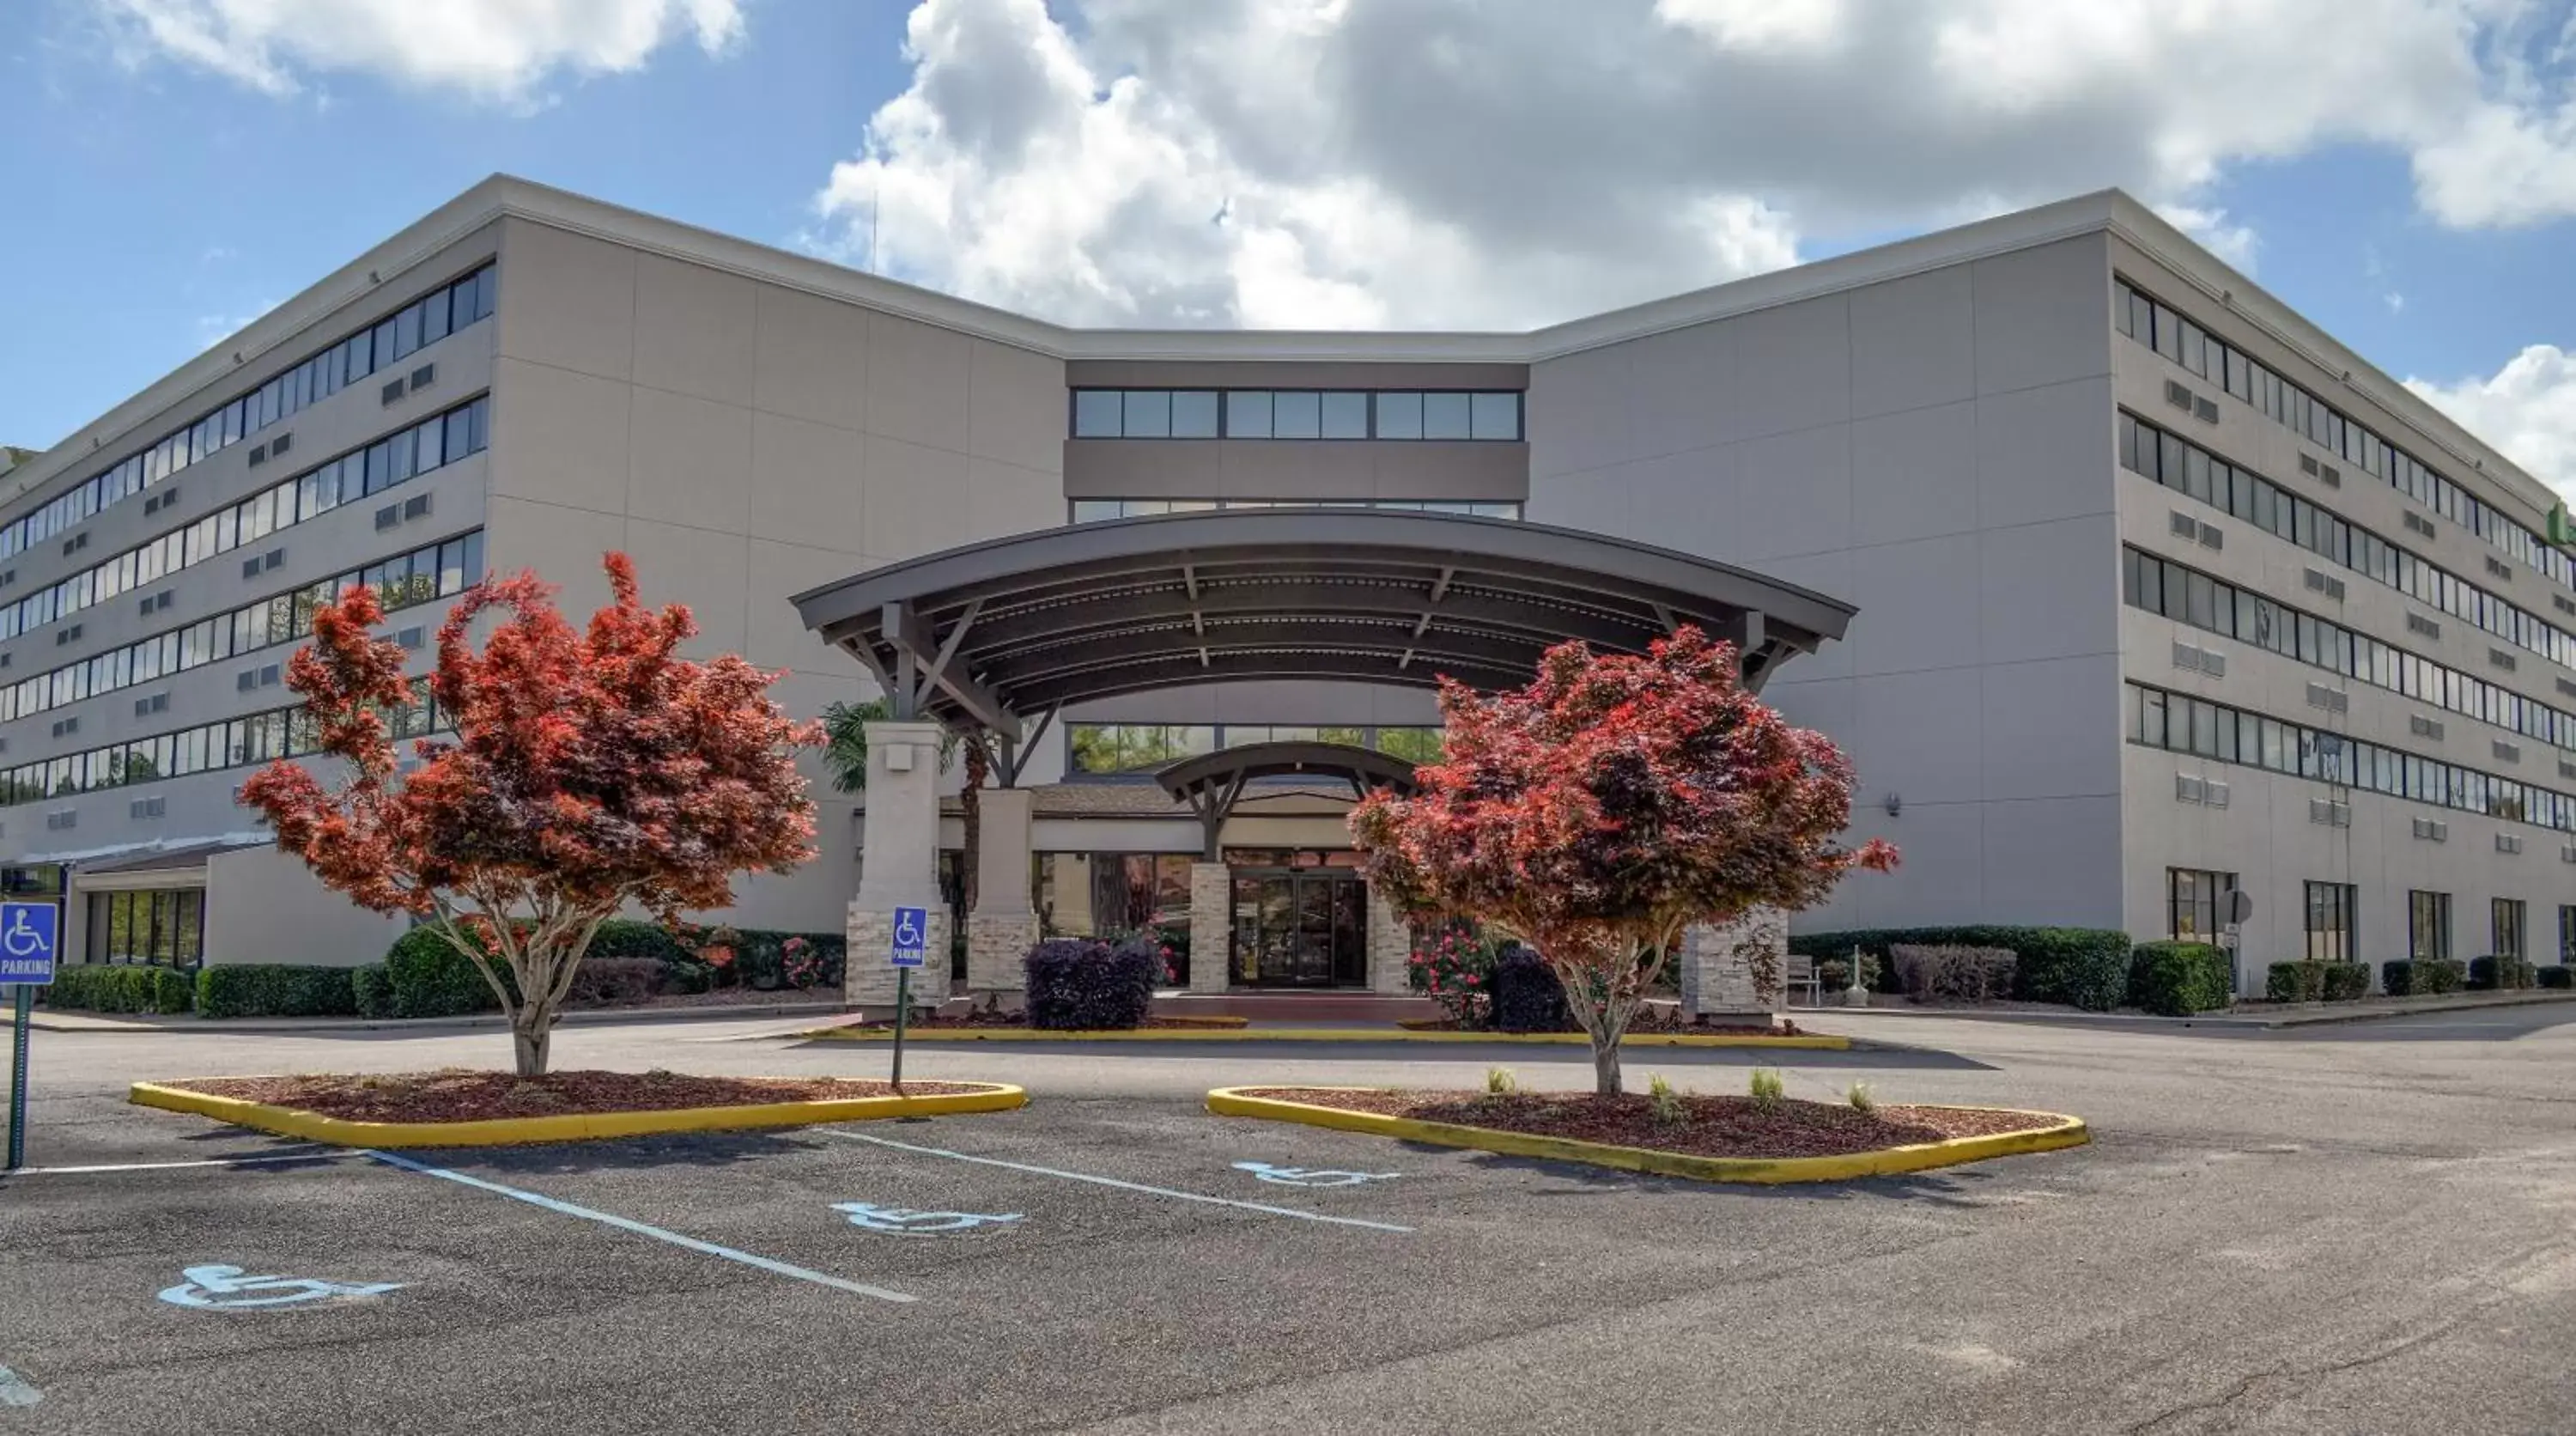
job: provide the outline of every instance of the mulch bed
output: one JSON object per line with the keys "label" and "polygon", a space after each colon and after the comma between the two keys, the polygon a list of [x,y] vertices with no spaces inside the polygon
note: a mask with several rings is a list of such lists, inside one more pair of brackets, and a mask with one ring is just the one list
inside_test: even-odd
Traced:
{"label": "mulch bed", "polygon": [[[1794,1022],[1784,1018],[1772,1026],[1703,1024],[1676,1014],[1649,1010],[1638,1012],[1627,1030],[1631,1034],[1686,1034],[1693,1035],[1798,1036],[1809,1035]],[[1471,1028],[1449,1019],[1404,1019],[1399,1025],[1412,1031],[1500,1031],[1492,1028]],[[1580,1034],[1581,1028],[1569,1026],[1554,1031],[1569,1034]]]}
{"label": "mulch bed", "polygon": [[1522,1094],[1506,1097],[1462,1091],[1364,1091],[1277,1087],[1244,1089],[1245,1095],[1410,1119],[1710,1157],[1756,1159],[1839,1155],[1954,1138],[2030,1130],[2036,1119],[2018,1112],[1887,1105],[1866,1112],[1844,1105],[1785,1099],[1767,1105],[1737,1096],[1682,1096],[1681,1120],[1660,1121],[1650,1098],[1640,1093],[1605,1099],[1594,1095]]}
{"label": "mulch bed", "polygon": [[[315,1075],[201,1079],[163,1084],[185,1090],[306,1111],[344,1120],[384,1122],[450,1122],[896,1096],[889,1082],[862,1079],[705,1077],[657,1071],[643,1074],[569,1070],[527,1080],[505,1072],[450,1069],[424,1073],[373,1075]],[[917,1081],[904,1084],[903,1095],[932,1095],[980,1090],[972,1085]]]}
{"label": "mulch bed", "polygon": [[[907,1023],[908,1030],[942,1029],[1033,1030],[1024,1012],[996,1012],[980,1009],[965,1013],[941,1013],[925,1019],[914,1019]],[[1154,1016],[1137,1025],[1142,1028],[1165,1029],[1231,1029],[1246,1026],[1245,1020],[1202,1017],[1172,1017]],[[892,1018],[888,1017],[849,1024],[861,1030],[892,1029]]]}

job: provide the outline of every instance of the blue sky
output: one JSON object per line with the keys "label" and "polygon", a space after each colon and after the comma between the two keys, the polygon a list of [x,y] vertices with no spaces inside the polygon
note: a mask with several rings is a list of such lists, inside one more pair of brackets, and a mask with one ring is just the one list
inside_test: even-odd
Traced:
{"label": "blue sky", "polygon": [[[2107,184],[2122,184],[2255,270],[2258,280],[2394,375],[2441,386],[2437,399],[2553,482],[2576,475],[2576,121],[2568,103],[2569,0],[2242,0],[2249,23],[2196,34],[2150,0],[2017,12],[2037,0],[1605,0],[1576,27],[1559,6],[1464,9],[1448,0],[1341,10],[1322,0],[1122,0],[1096,8],[1016,0],[24,0],[0,9],[0,178],[23,218],[0,233],[10,288],[0,360],[0,441],[45,446],[480,178],[501,169],[757,240],[857,258],[876,213],[885,268],[917,281],[1078,322],[1524,327]],[[2317,61],[2318,17],[2334,17],[2346,59]]]}

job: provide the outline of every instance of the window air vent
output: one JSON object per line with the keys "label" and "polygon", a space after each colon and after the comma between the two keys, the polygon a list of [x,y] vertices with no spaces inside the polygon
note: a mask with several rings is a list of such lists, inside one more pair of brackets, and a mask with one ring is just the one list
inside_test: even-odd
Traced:
{"label": "window air vent", "polygon": [[2188,539],[2196,538],[2199,527],[2197,520],[2190,514],[2180,511],[2170,512],[2169,525],[2171,533],[2176,536]]}
{"label": "window air vent", "polygon": [[135,710],[137,716],[146,716],[167,711],[169,704],[169,695],[165,692],[136,699]]}
{"label": "window air vent", "polygon": [[2409,717],[2409,730],[2414,735],[2438,740],[2445,736],[2445,727],[2442,722],[2418,715]]}
{"label": "window air vent", "polygon": [[157,496],[148,496],[144,511],[147,517],[157,513],[162,504],[161,497]]}
{"label": "window air vent", "polygon": [[2340,488],[2340,474],[2338,469],[2331,465],[2321,465],[2318,472],[2318,476],[2324,485],[2335,488]]}
{"label": "window air vent", "polygon": [[2165,387],[2165,397],[2167,402],[2174,407],[2187,411],[2192,410],[2195,396],[2189,388],[2175,381],[2168,380]]}
{"label": "window air vent", "polygon": [[2554,679],[2556,688],[2562,693],[2571,696],[2576,696],[2576,681],[2563,678]]}
{"label": "window air vent", "polygon": [[2576,600],[2562,595],[2552,595],[2552,604],[2561,611],[2576,616]]}
{"label": "window air vent", "polygon": [[154,602],[156,609],[166,610],[172,607],[175,601],[175,594],[170,591],[165,591],[155,596]]}
{"label": "window air vent", "polygon": [[292,445],[292,433],[279,435],[270,442],[270,449],[272,456],[283,456],[289,451]]}
{"label": "window air vent", "polygon": [[405,392],[405,382],[398,378],[382,386],[380,404],[389,405],[402,398]]}
{"label": "window air vent", "polygon": [[2558,771],[2562,778],[2576,779],[2576,761],[2570,761],[2562,759],[2558,763]]}
{"label": "window air vent", "polygon": [[47,813],[46,823],[48,830],[62,830],[76,827],[78,812],[69,810]]}
{"label": "window air vent", "polygon": [[285,557],[283,548],[268,550],[261,558],[262,568],[269,570],[273,570],[282,566]]}
{"label": "window air vent", "polygon": [[2502,580],[2509,581],[2515,576],[2511,566],[2496,558],[2485,557],[2484,566],[2490,575]]}
{"label": "window air vent", "polygon": [[2178,800],[2218,808],[2228,807],[2230,792],[2227,782],[2191,775],[2178,773],[2176,779],[2176,795]]}
{"label": "window air vent", "polygon": [[435,378],[435,364],[421,366],[413,369],[408,377],[409,387],[415,391],[430,386]]}
{"label": "window air vent", "polygon": [[78,732],[79,721],[76,716],[55,721],[52,725],[52,736],[58,738]]}
{"label": "window air vent", "polygon": [[2215,550],[2221,550],[2224,546],[2224,533],[2217,526],[2204,522],[2197,524],[2197,540],[2201,546]]}
{"label": "window air vent", "polygon": [[2306,698],[2309,706],[2336,713],[2348,712],[2349,699],[2348,692],[2319,684],[2311,683],[2306,686]]}
{"label": "window air vent", "polygon": [[2518,658],[2500,649],[2490,648],[2488,656],[2491,664],[2506,671],[2515,671],[2518,667]]}
{"label": "window air vent", "polygon": [[160,818],[166,814],[166,798],[154,797],[134,800],[129,806],[130,818],[139,819]]}
{"label": "window air vent", "polygon": [[2340,602],[2346,600],[2347,590],[2343,580],[2312,568],[2304,571],[2303,580],[2306,588],[2323,594],[2335,601]]}
{"label": "window air vent", "polygon": [[403,518],[407,520],[427,516],[431,511],[431,495],[423,494],[413,496],[405,500],[403,506]]}
{"label": "window air vent", "polygon": [[242,567],[242,577],[247,578],[255,578],[261,573],[261,560],[255,556],[244,561]]}
{"label": "window air vent", "polygon": [[146,596],[139,601],[138,611],[142,615],[148,617],[154,610],[154,602],[150,596]]}
{"label": "window air vent", "polygon": [[2562,847],[2562,861],[2576,865],[2576,844],[2570,844]]}
{"label": "window air vent", "polygon": [[2309,802],[2309,820],[2314,824],[2336,827],[2350,827],[2351,808],[2348,803],[2330,799],[2312,798]]}
{"label": "window air vent", "polygon": [[418,650],[424,646],[425,638],[425,629],[419,625],[399,630],[396,640],[399,646],[408,650]]}
{"label": "window air vent", "polygon": [[2433,638],[2440,638],[2442,630],[2439,623],[2419,615],[2410,613],[2406,619],[2406,626],[2410,632]]}
{"label": "window air vent", "polygon": [[2511,855],[2520,855],[2524,850],[2523,839],[2518,836],[2500,833],[2495,835],[2495,848],[2500,853]]}
{"label": "window air vent", "polygon": [[248,466],[256,467],[265,463],[268,457],[268,447],[264,444],[252,446],[248,452],[247,461]]}
{"label": "window air vent", "polygon": [[2493,757],[2501,761],[2517,763],[2522,759],[2522,750],[2519,745],[2501,740],[2491,740],[2491,750]]}
{"label": "window air vent", "polygon": [[2195,417],[2206,423],[2216,424],[2219,419],[2219,408],[2213,400],[2206,398],[2196,398],[2192,406]]}
{"label": "window air vent", "polygon": [[2319,472],[2319,463],[2312,455],[2301,454],[2298,461],[2301,471],[2305,474],[2315,477]]}
{"label": "window air vent", "polygon": [[400,505],[388,505],[376,509],[374,516],[374,527],[378,530],[388,529],[397,525],[400,520]]}
{"label": "window air vent", "polygon": [[258,669],[258,682],[261,687],[276,686],[281,680],[281,666],[277,664],[267,664]]}
{"label": "window air vent", "polygon": [[2438,531],[2432,521],[2409,510],[2403,514],[2403,523],[2408,529],[2427,537],[2434,537]]}
{"label": "window air vent", "polygon": [[2415,818],[2412,822],[2412,832],[2415,839],[2434,842],[2446,842],[2448,834],[2447,822],[2433,819]]}
{"label": "window air vent", "polygon": [[2177,641],[2173,647],[2173,659],[2175,667],[2201,672],[2213,677],[2224,677],[2226,670],[2226,661],[2224,653]]}
{"label": "window air vent", "polygon": [[237,691],[249,691],[257,686],[257,670],[245,670],[237,675]]}

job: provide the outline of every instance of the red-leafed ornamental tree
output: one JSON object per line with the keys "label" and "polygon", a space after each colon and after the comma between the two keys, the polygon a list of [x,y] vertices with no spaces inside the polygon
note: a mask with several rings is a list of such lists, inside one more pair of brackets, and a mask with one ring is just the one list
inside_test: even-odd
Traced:
{"label": "red-leafed ornamental tree", "polygon": [[[766,692],[773,678],[734,654],[699,663],[675,654],[697,628],[686,607],[644,608],[626,555],[605,556],[615,598],[577,631],[552,604],[554,589],[527,572],[470,589],[441,629],[430,693],[439,722],[455,737],[415,743],[420,765],[404,775],[383,714],[418,701],[403,673],[404,649],[370,633],[383,614],[373,590],[357,586],[315,614],[313,642],[295,655],[289,678],[315,724],[318,750],[347,764],[335,787],[298,762],[275,762],[249,780],[242,801],[265,813],[283,851],[300,856],[323,882],[369,910],[416,915],[449,942],[489,982],[512,1026],[518,1074],[544,1074],[551,1029],[598,925],[631,901],[670,921],[682,910],[727,906],[736,871],[787,871],[812,857],[813,811],[792,755],[819,735],[785,717]],[[468,628],[485,613],[506,615],[476,653]]]}
{"label": "red-leafed ornamental tree", "polygon": [[1850,814],[1850,766],[1824,735],[1791,726],[1739,684],[1735,649],[1685,626],[1641,655],[1595,655],[1579,642],[1551,648],[1528,688],[1486,696],[1444,679],[1439,702],[1447,724],[1444,761],[1418,769],[1413,797],[1378,791],[1353,811],[1350,824],[1376,888],[1413,918],[1474,917],[1532,942],[1563,983],[1569,1005],[1592,1041],[1600,1094],[1620,1093],[1619,1045],[1640,1003],[1688,926],[1730,923],[1760,905],[1796,911],[1822,900],[1848,869],[1893,867],[1896,850],[1879,840],[1849,849],[1838,840]]}

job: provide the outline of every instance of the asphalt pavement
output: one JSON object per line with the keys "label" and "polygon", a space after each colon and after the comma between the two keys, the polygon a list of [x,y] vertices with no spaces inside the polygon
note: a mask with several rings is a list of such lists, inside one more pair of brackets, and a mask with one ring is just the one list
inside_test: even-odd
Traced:
{"label": "asphalt pavement", "polygon": [[[1581,1049],[1234,1045],[917,1048],[907,1073],[1023,1082],[1035,1100],[1015,1113],[762,1133],[372,1157],[323,1151],[121,1102],[132,1079],[293,1070],[394,1071],[506,1061],[500,1034],[39,1034],[29,1172],[0,1180],[0,1433],[309,1431],[1894,1432],[2562,1432],[2576,1428],[2567,1336],[2576,1328],[2576,1011],[2537,1007],[2288,1032],[2124,1031],[1832,1012],[1812,1025],[1905,1046],[1842,1053],[1649,1050],[1630,1053],[1629,1080],[1740,1092],[1749,1066],[1781,1067],[1794,1095],[1829,1098],[1862,1079],[1884,1100],[2001,1103],[2081,1113],[2097,1128],[2092,1147],[1832,1188],[1731,1189],[1205,1115],[1207,1087],[1259,1081],[1477,1086],[1499,1064],[1533,1088],[1589,1085]],[[776,1020],[570,1029],[555,1044],[559,1067],[879,1075],[883,1048],[786,1041]]]}

